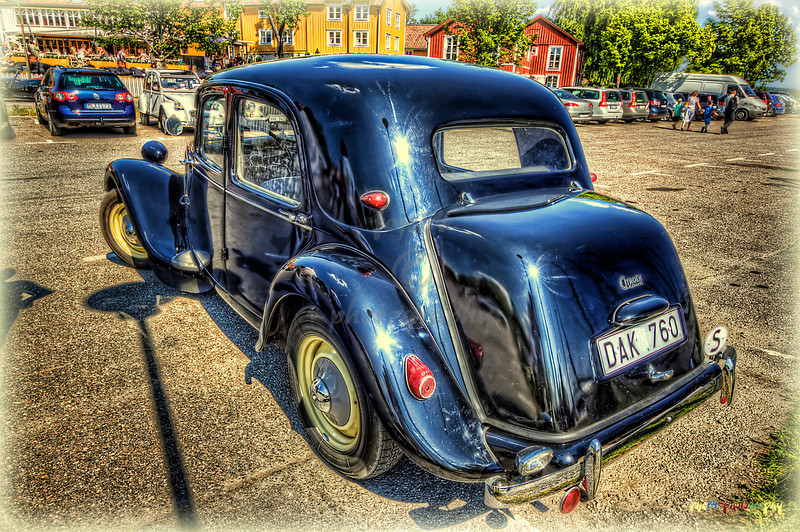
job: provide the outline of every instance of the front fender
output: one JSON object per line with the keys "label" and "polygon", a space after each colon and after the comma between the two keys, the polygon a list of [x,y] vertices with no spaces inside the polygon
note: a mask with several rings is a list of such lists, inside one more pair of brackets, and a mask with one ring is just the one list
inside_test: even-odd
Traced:
{"label": "front fender", "polygon": [[105,190],[116,188],[126,208],[128,215],[141,244],[146,250],[154,272],[164,284],[190,292],[202,292],[208,290],[211,286],[200,273],[178,270],[172,266],[172,259],[181,251],[189,249],[182,226],[185,217],[180,201],[184,193],[184,177],[160,165],[141,160],[119,159],[108,165],[105,177]]}
{"label": "front fender", "polygon": [[[486,445],[482,426],[473,410],[448,371],[440,351],[424,322],[408,296],[389,273],[371,260],[351,249],[330,246],[306,253],[290,261],[275,278],[266,306],[257,349],[278,335],[278,328],[287,326],[292,316],[286,316],[285,308],[308,304],[316,306],[328,319],[351,356],[361,382],[384,425],[396,441],[423,467],[438,475],[465,480],[484,478],[501,471],[501,467]],[[403,361],[407,354],[415,354],[432,370],[437,386],[434,395],[426,401],[420,401],[411,396],[405,381]]]}

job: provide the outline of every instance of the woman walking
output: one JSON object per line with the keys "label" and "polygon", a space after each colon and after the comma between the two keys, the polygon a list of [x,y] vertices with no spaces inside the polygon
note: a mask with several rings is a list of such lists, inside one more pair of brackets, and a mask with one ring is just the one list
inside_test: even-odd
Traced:
{"label": "woman walking", "polygon": [[681,126],[681,131],[684,131],[684,126],[686,131],[691,131],[691,124],[694,118],[696,112],[699,106],[698,90],[694,90],[691,94],[686,103],[683,110],[683,123]]}

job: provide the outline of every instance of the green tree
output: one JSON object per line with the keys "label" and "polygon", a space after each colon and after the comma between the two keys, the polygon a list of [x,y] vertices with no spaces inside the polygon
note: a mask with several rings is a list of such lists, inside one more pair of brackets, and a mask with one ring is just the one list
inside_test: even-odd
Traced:
{"label": "green tree", "polygon": [[89,10],[82,16],[82,25],[95,27],[104,33],[103,41],[120,46],[142,45],[147,47],[149,52],[160,58],[174,57],[180,54],[181,49],[189,45],[195,45],[202,49],[208,49],[209,43],[214,40],[214,46],[225,46],[239,37],[234,28],[235,21],[223,21],[219,14],[220,9],[219,4],[207,4],[199,7],[187,0],[140,0],[136,1],[114,0],[88,0]]}
{"label": "green tree", "polygon": [[705,25],[713,34],[716,45],[707,57],[696,58],[689,66],[689,70],[710,73],[722,73],[739,75],[754,85],[765,85],[770,82],[785,80],[786,72],[781,66],[789,66],[797,62],[797,36],[792,26],[776,6],[762,3],[757,9],[751,0],[725,0],[722,4],[715,2],[716,19],[709,19]]}
{"label": "green tree", "polygon": [[[184,13],[182,22],[183,32],[186,41],[208,56],[215,56],[224,53],[230,45],[234,43],[239,37],[239,32],[236,28],[237,21],[242,12],[242,6],[240,0],[226,0],[205,6],[198,6],[194,4]],[[220,16],[220,11],[224,12],[224,16]]]}
{"label": "green tree", "polygon": [[447,21],[450,17],[450,7],[447,11],[440,9],[435,10],[433,14],[426,15],[426,16],[418,19],[417,24],[434,24],[438,25],[443,23]]}
{"label": "green tree", "polygon": [[583,42],[585,47],[583,75],[590,83],[608,85],[616,83],[648,86],[657,72],[676,70],[684,59],[704,59],[713,47],[713,36],[697,24],[697,0],[557,0],[550,11],[556,24]]}
{"label": "green tree", "polygon": [[306,0],[261,0],[259,6],[259,10],[266,13],[269,24],[272,31],[273,38],[277,45],[277,57],[284,57],[283,49],[284,45],[283,38],[284,30],[297,28],[301,17],[306,17],[310,14],[306,11]]}
{"label": "green tree", "polygon": [[499,66],[503,64],[520,64],[522,58],[531,47],[535,39],[526,35],[525,30],[533,17],[536,6],[535,0],[454,0],[449,14],[453,21],[447,28],[447,32],[459,36],[459,55],[461,60],[487,66]]}
{"label": "green tree", "polygon": [[419,24],[417,17],[419,13],[419,9],[415,3],[409,3],[407,12],[406,13],[406,24]]}

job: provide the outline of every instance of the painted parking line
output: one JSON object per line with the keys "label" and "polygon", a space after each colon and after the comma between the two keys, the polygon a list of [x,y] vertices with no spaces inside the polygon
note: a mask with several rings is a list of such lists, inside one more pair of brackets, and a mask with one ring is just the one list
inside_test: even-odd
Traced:
{"label": "painted parking line", "polygon": [[786,152],[791,152],[798,151],[798,149],[787,149]]}
{"label": "painted parking line", "polygon": [[82,260],[85,262],[96,262],[109,259],[108,258],[107,254],[102,254],[104,255],[101,255],[85,257]]}
{"label": "painted parking line", "polygon": [[758,154],[759,157],[774,155],[775,155],[775,152],[770,152],[768,153]]}
{"label": "painted parking line", "polygon": [[24,143],[27,145],[42,144],[59,144],[70,143],[74,143],[77,141],[59,141],[47,140],[45,141],[36,141],[28,142]]}
{"label": "painted parking line", "polygon": [[657,170],[649,170],[647,171],[640,172],[629,174],[632,176],[644,175],[649,174],[656,174],[657,172]]}
{"label": "painted parking line", "polygon": [[708,163],[702,162],[704,163],[694,163],[696,164],[685,165],[685,168],[690,168],[694,167],[707,166],[710,164]]}

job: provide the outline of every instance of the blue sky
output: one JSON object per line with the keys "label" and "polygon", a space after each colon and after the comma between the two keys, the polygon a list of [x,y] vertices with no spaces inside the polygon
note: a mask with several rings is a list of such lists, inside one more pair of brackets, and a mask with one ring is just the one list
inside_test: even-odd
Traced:
{"label": "blue sky", "polygon": [[[755,5],[767,4],[776,5],[789,20],[796,32],[800,29],[800,6],[796,0],[770,0],[762,1],[756,0]],[[431,14],[437,9],[444,9],[451,4],[451,0],[409,0],[409,3],[415,3],[419,10],[419,17]],[[800,63],[796,63],[787,69],[787,77],[784,82],[776,85],[795,88],[800,88]],[[710,17],[715,15],[713,8],[714,0],[699,0],[699,13],[698,20],[702,25]],[[549,0],[537,2],[537,14],[546,15],[553,2]]]}

